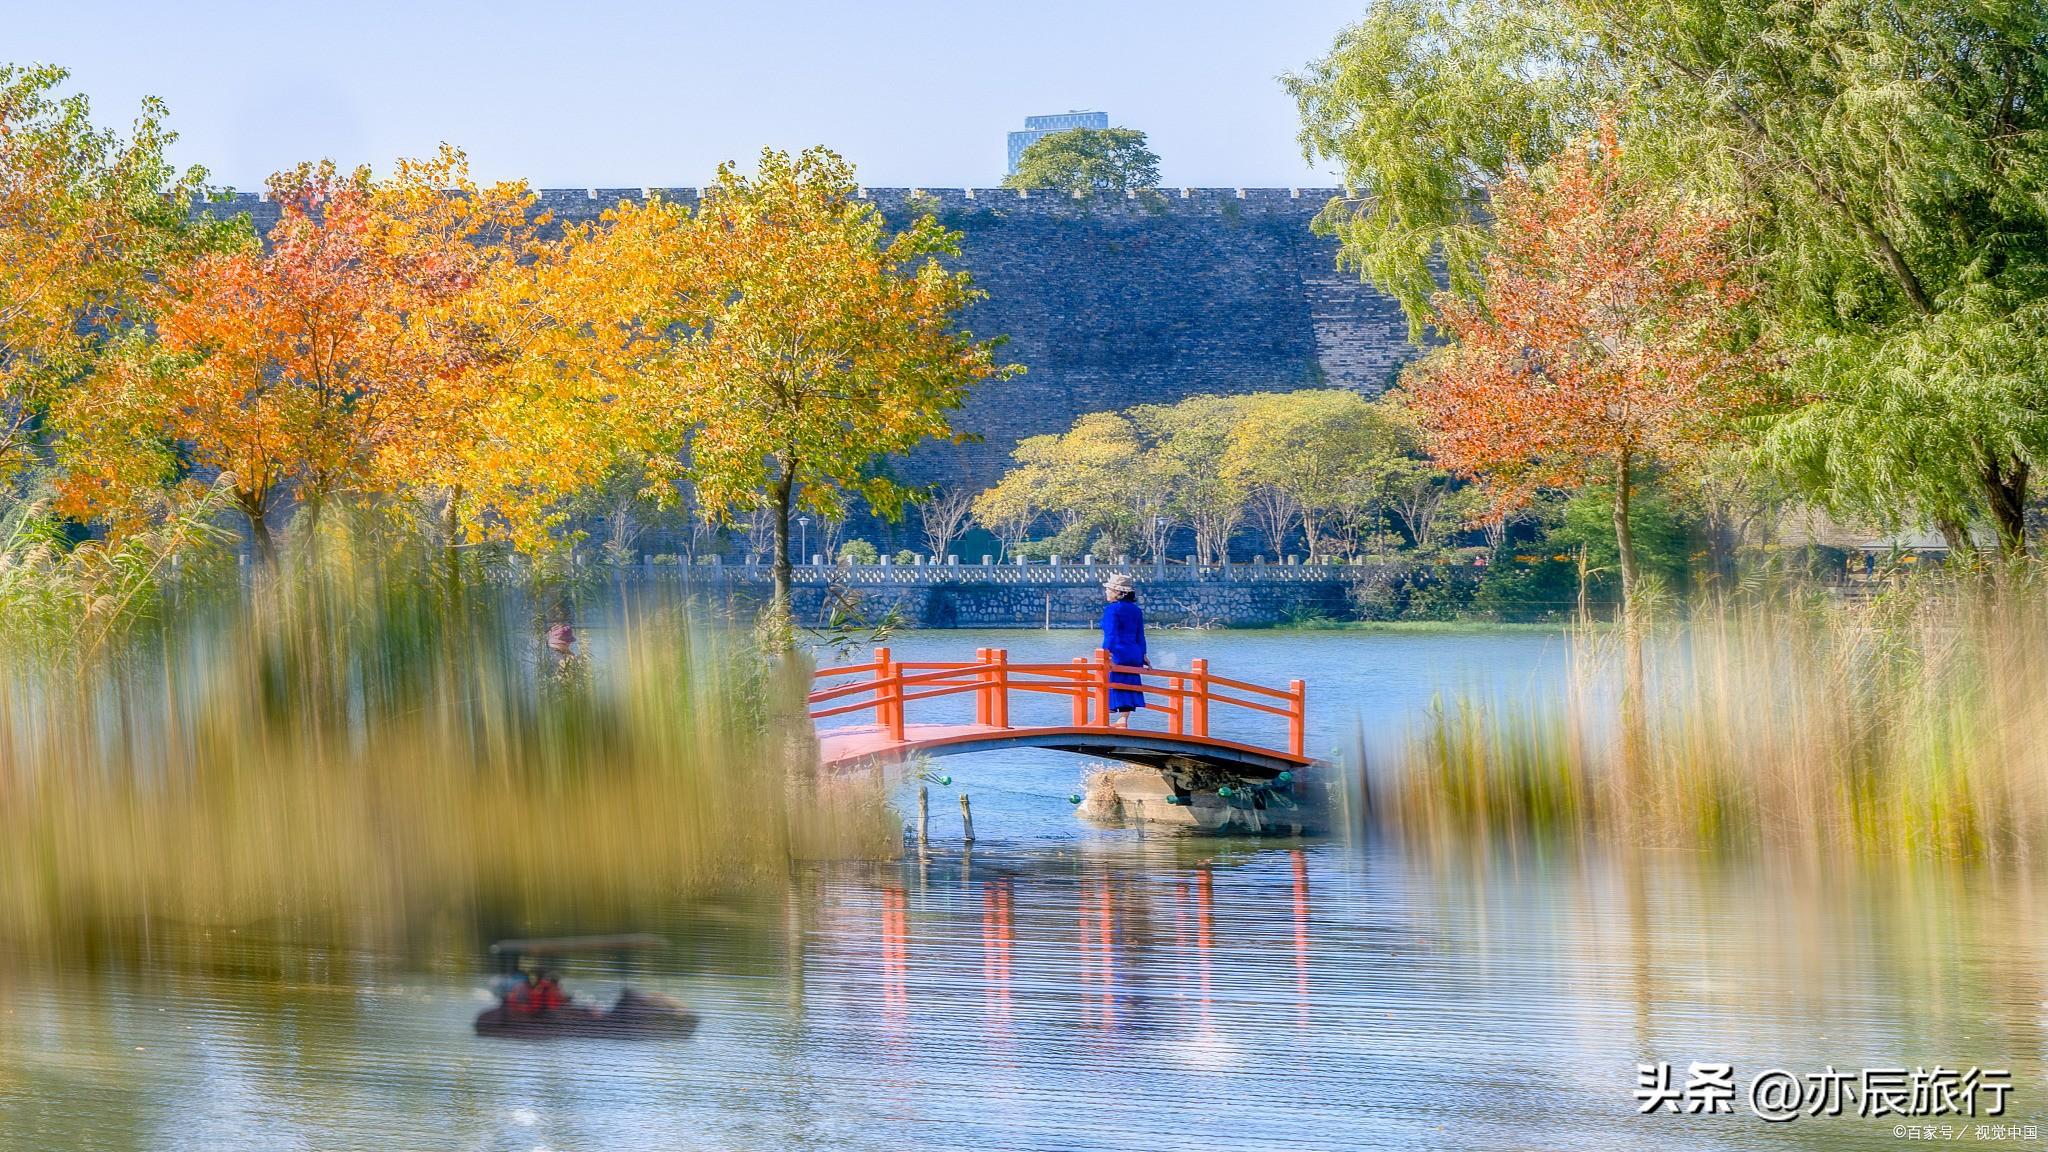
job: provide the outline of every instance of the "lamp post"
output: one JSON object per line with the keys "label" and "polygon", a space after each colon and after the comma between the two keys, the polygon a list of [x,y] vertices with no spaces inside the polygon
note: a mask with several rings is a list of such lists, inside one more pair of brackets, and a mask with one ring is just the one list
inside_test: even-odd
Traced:
{"label": "lamp post", "polygon": [[806,515],[798,516],[798,521],[800,528],[800,553],[804,563],[809,564],[809,556],[807,542],[807,529],[810,518]]}
{"label": "lamp post", "polygon": [[1153,540],[1154,555],[1155,559],[1164,553],[1166,530],[1170,521],[1163,515],[1157,515],[1154,522],[1155,532]]}

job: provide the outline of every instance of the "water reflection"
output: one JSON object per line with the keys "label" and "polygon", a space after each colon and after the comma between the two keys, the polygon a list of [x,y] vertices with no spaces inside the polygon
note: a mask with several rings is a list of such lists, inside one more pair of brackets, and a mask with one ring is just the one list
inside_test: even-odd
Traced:
{"label": "water reflection", "polygon": [[[1726,1060],[1742,1071],[1946,1063],[2011,1067],[2015,1116],[2041,1120],[2043,1020],[2040,892],[2027,873],[1904,871],[1877,876],[1705,864],[1689,858],[1464,860],[1335,846],[1138,840],[933,852],[925,863],[822,869],[797,878],[780,900],[680,910],[657,928],[673,946],[632,964],[579,957],[563,970],[577,992],[603,996],[625,980],[690,1000],[706,1021],[693,1041],[509,1043],[469,1035],[482,981],[474,946],[418,956],[296,947],[284,926],[251,941],[214,941],[211,964],[184,966],[125,959],[90,971],[0,960],[9,995],[0,1017],[0,1148],[314,1146],[516,1148],[796,1147],[1162,1148],[1204,1132],[1256,1147],[1861,1147],[1890,1131],[1852,1122],[1765,1125],[1751,1116],[1636,1118],[1631,1095],[1638,1060]],[[155,955],[197,946],[165,934]]]}

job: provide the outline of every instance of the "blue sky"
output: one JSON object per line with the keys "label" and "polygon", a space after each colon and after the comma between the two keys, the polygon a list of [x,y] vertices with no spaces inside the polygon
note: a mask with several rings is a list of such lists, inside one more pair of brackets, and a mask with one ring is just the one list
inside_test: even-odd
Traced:
{"label": "blue sky", "polygon": [[64,64],[103,123],[125,122],[146,93],[169,101],[181,162],[206,164],[218,182],[254,189],[271,170],[320,155],[385,167],[393,156],[426,154],[444,139],[466,148],[480,177],[524,176],[539,186],[674,186],[706,183],[721,158],[750,158],[763,146],[826,144],[849,156],[869,185],[990,186],[1003,177],[1004,135],[1028,114],[1090,107],[1150,134],[1167,185],[1280,186],[1334,183],[1300,158],[1292,106],[1275,78],[1322,53],[1364,0],[1194,0],[826,3],[821,0],[770,2],[414,3],[147,3],[140,0],[0,0],[1,59]]}

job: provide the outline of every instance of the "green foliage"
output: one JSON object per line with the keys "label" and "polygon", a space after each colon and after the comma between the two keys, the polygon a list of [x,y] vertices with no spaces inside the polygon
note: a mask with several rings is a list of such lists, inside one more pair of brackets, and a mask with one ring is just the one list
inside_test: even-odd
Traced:
{"label": "green foliage", "polygon": [[1196,395],[1172,405],[1147,405],[1132,409],[1129,416],[1152,447],[1144,464],[1161,478],[1167,490],[1165,515],[1192,528],[1200,560],[1211,563],[1227,557],[1231,538],[1245,516],[1247,492],[1241,480],[1227,475],[1219,466],[1236,434],[1248,401],[1237,397]]}
{"label": "green foliage", "polygon": [[1156,187],[1159,177],[1159,158],[1148,147],[1144,132],[1125,128],[1094,129],[1078,128],[1048,134],[1028,146],[1020,156],[1016,171],[1004,180],[1004,187],[1061,192],[1073,196],[1123,196],[1126,192]]}
{"label": "green foliage", "polygon": [[[1387,486],[1415,460],[1398,402],[1369,402],[1349,390],[1327,389],[1250,396],[1219,465],[1223,474],[1251,492],[1276,501],[1302,524],[1310,562],[1332,555],[1332,545],[1356,534],[1341,527],[1366,512],[1376,521]],[[1284,522],[1269,513],[1262,528],[1276,551]]]}
{"label": "green foliage", "polygon": [[217,490],[194,502],[165,508],[159,521],[110,541],[74,541],[46,495],[0,499],[0,614],[8,623],[0,648],[77,659],[91,659],[111,646],[119,646],[145,625],[162,622],[172,596],[182,588],[189,594],[211,584],[231,555],[232,537],[214,522],[229,505],[227,492]]}
{"label": "green foliage", "polygon": [[1572,558],[1558,559],[1559,554],[1544,552],[1539,542],[1497,553],[1491,560],[1470,601],[1470,610],[1479,617],[1506,622],[1523,623],[1569,618],[1575,608],[1577,592],[1577,570]]}
{"label": "green foliage", "polygon": [[1020,542],[1011,550],[1013,555],[1040,561],[1056,556],[1071,560],[1089,553],[1094,543],[1104,538],[1091,535],[1091,526],[1085,523],[1072,523],[1045,538]]}
{"label": "green foliage", "polygon": [[1814,335],[1784,377],[1795,402],[1764,430],[1763,458],[1797,488],[1845,519],[1893,530],[1936,524],[1958,539],[1971,521],[1990,521],[2008,548],[2020,548],[2029,474],[2048,450],[2048,296],[2003,315],[1967,303],[1930,318],[1893,325],[1888,333],[1823,333]]}
{"label": "green foliage", "polygon": [[[1506,542],[1493,555],[1471,601],[1472,611],[1494,619],[1516,622],[1566,618],[1576,611],[1581,555],[1586,567],[1588,605],[1604,612],[1618,604],[1620,596],[1619,559],[1612,512],[1613,489],[1602,486],[1581,491],[1547,509],[1532,540]],[[1630,508],[1630,524],[1640,571],[1651,599],[1688,592],[1693,583],[1693,555],[1700,549],[1699,526],[1691,511],[1674,506],[1668,493],[1646,486],[1637,488]]]}
{"label": "green foliage", "polygon": [[1449,621],[1464,614],[1471,602],[1478,581],[1469,568],[1410,561],[1403,564],[1380,567],[1354,583],[1348,593],[1354,613],[1359,620],[1378,622],[1401,621]]}
{"label": "green foliage", "polygon": [[1167,478],[1145,464],[1147,445],[1138,426],[1122,413],[1097,413],[1081,416],[1066,433],[1027,437],[1013,452],[1014,468],[974,502],[976,519],[989,529],[1020,543],[1023,534],[1013,527],[1020,521],[1025,531],[1044,517],[1053,519],[1060,543],[1072,549],[1061,554],[1078,555],[1093,541],[1102,541],[1111,553],[1143,554],[1145,541],[1158,538],[1150,529],[1166,505]]}
{"label": "green foliage", "polygon": [[[1696,541],[1693,526],[1673,508],[1667,495],[1646,486],[1637,489],[1631,502],[1629,522],[1641,573],[1671,593],[1685,589],[1690,571],[1689,557]],[[1598,486],[1576,494],[1563,505],[1561,523],[1544,538],[1546,554],[1575,553],[1582,547],[1593,575],[1592,586],[1604,599],[1618,595],[1619,553],[1615,537],[1612,488]]]}
{"label": "green foliage", "polygon": [[1319,214],[1315,228],[1340,240],[1340,262],[1400,301],[1418,340],[1433,315],[1429,298],[1446,283],[1454,293],[1477,295],[1480,261],[1492,245],[1483,205],[1488,189],[1511,172],[1537,166],[1592,126],[1591,108],[1612,89],[1603,60],[1560,5],[1535,0],[1374,0],[1361,22],[1343,31],[1327,55],[1282,81],[1299,106],[1303,153],[1311,163],[1338,165],[1347,191]]}
{"label": "green foliage", "polygon": [[835,558],[840,565],[872,565],[879,563],[880,553],[875,544],[863,539],[851,539],[842,543]]}
{"label": "green foliage", "polygon": [[2012,551],[2021,547],[2028,474],[2048,448],[2048,381],[2041,354],[2048,281],[2048,10],[2035,3],[1954,4],[1940,0],[1896,0],[1880,5],[1833,2],[1796,9],[1755,1],[1715,11],[1607,6],[1616,48],[1640,62],[1647,90],[1678,95],[1701,129],[1661,138],[1674,171],[1691,171],[1753,207],[1777,313],[1794,339],[1784,418],[1764,437],[1765,456],[1828,505],[1890,525],[1987,521]]}
{"label": "green foliage", "polygon": [[2040,361],[2048,263],[2048,9],[2030,0],[1913,0],[1647,5],[1617,0],[1379,0],[1324,58],[1286,81],[1301,105],[1305,151],[1341,163],[1351,195],[1327,209],[1320,225],[1341,237],[1344,262],[1401,300],[1419,333],[1440,264],[1454,293],[1477,294],[1476,267],[1488,244],[1481,199],[1510,172],[1542,167],[1601,114],[1613,117],[1630,167],[1736,211],[1764,283],[1763,303],[1785,353],[1777,419],[1760,422],[1761,460],[1822,504],[1887,526],[1938,523],[1954,538],[1969,520],[1992,523],[2009,551],[2021,548],[2028,481],[2048,447],[2048,380]]}

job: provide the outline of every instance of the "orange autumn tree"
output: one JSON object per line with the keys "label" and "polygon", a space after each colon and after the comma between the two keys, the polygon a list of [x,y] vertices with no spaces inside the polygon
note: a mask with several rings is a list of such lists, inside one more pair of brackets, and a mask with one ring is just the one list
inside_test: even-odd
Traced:
{"label": "orange autumn tree", "polygon": [[1548,182],[1513,177],[1494,195],[1496,250],[1484,263],[1484,288],[1477,299],[1437,295],[1438,325],[1452,340],[1412,369],[1407,382],[1432,456],[1445,467],[1488,484],[1504,507],[1521,502],[1540,489],[1610,483],[1625,615],[1640,591],[1629,517],[1633,485],[1648,468],[1687,465],[1730,434],[1731,417],[1748,402],[1755,354],[1741,327],[1740,310],[1752,295],[1728,240],[1733,219],[1626,174],[1615,136],[1607,131],[1562,153]]}
{"label": "orange autumn tree", "polygon": [[490,261],[511,258],[527,238],[524,190],[515,186],[481,195],[466,183],[460,154],[446,149],[432,162],[402,164],[394,179],[376,184],[366,168],[343,174],[329,161],[274,175],[268,192],[281,211],[265,245],[207,255],[168,271],[154,344],[113,364],[97,387],[66,413],[69,501],[105,514],[184,465],[225,477],[262,560],[276,558],[269,516],[284,501],[295,500],[313,522],[327,501],[344,494],[398,488],[425,474],[462,434],[467,413],[479,403],[467,370],[491,355],[488,341],[459,305]]}
{"label": "orange autumn tree", "polygon": [[[377,332],[392,344],[394,366],[405,368],[377,381],[378,412],[366,477],[380,492],[411,496],[440,511],[445,541],[452,548],[461,543],[464,528],[519,519],[520,509],[502,500],[501,479],[565,458],[562,442],[575,440],[576,410],[536,407],[519,383],[537,371],[560,376],[561,365],[535,344],[536,313],[544,312],[526,286],[554,265],[555,247],[539,237],[551,219],[523,180],[480,185],[471,179],[465,155],[445,145],[432,160],[400,160],[390,178],[371,185],[368,218],[370,243],[386,273],[381,297],[387,313]],[[532,543],[513,534],[522,551],[533,552]]]}

